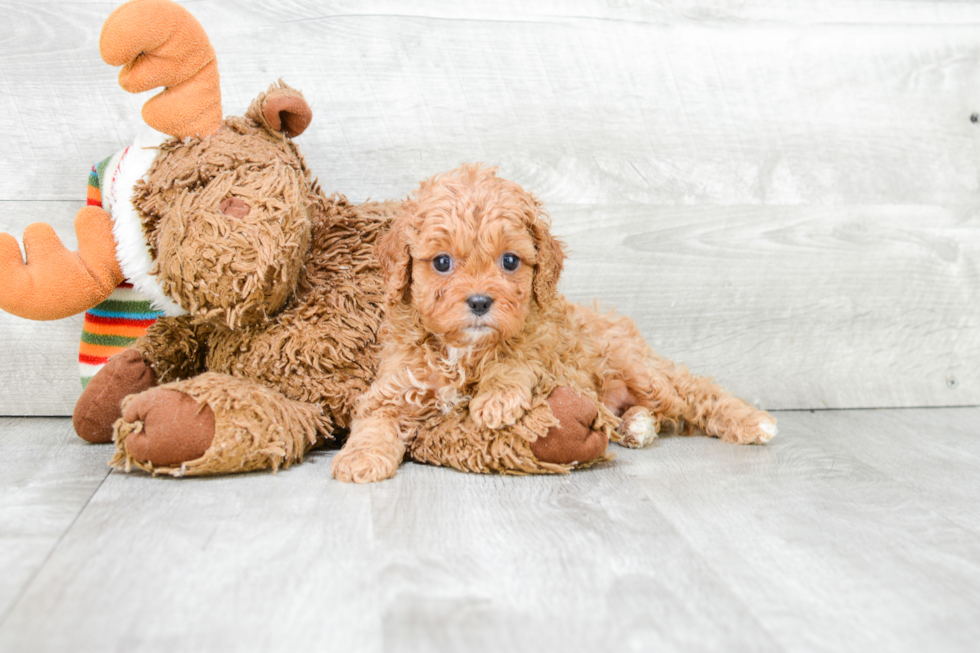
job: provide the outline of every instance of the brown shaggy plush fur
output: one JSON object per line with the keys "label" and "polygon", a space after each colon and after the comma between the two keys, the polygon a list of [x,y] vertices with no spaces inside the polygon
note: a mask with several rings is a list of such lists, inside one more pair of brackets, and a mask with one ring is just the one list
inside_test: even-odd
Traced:
{"label": "brown shaggy plush fur", "polygon": [[[414,460],[439,466],[451,467],[465,472],[506,474],[511,475],[567,473],[573,469],[586,467],[612,459],[613,455],[602,453],[587,460],[564,463],[543,461],[535,453],[533,444],[547,437],[562,437],[556,433],[561,426],[554,414],[554,409],[543,394],[535,397],[533,405],[512,425],[502,429],[474,428],[469,413],[464,404],[446,414],[434,414],[419,422],[414,435],[407,441],[407,454]],[[607,430],[604,426],[593,424],[592,428]],[[368,480],[352,477],[341,480]]]}
{"label": "brown shaggy plush fur", "polygon": [[548,218],[535,198],[514,183],[497,177],[493,168],[466,166],[428,181],[408,200],[378,249],[386,281],[389,307],[378,377],[358,404],[348,443],[333,461],[333,475],[343,481],[370,482],[393,476],[406,452],[417,459],[470,471],[561,472],[577,465],[543,465],[534,454],[534,445],[554,423],[544,399],[558,386],[570,386],[595,403],[597,414],[592,428],[627,446],[643,446],[666,424],[740,443],[765,442],[775,433],[773,418],[726,393],[722,388],[654,354],[629,318],[606,315],[569,303],[556,290],[565,255],[562,243],[550,235]]}
{"label": "brown shaggy plush fur", "polygon": [[[169,474],[175,476],[243,472],[289,465],[302,460],[303,454],[331,431],[330,420],[325,418],[316,404],[286,399],[281,393],[250,380],[222,374],[210,372],[162,386],[156,392],[171,390],[188,395],[201,406],[207,406],[215,416],[215,426],[212,440],[204,455],[194,460],[170,465],[158,465],[138,459],[129,453],[129,439],[145,429],[145,420],[121,418],[117,424],[116,437],[117,452],[110,464],[128,471],[133,466],[152,473]],[[122,407],[126,415],[131,404],[145,397],[148,393],[128,396]]]}
{"label": "brown shaggy plush fur", "polygon": [[[378,337],[385,311],[384,283],[375,247],[400,202],[352,204],[340,195],[324,196],[289,135],[298,135],[309,122],[310,110],[299,93],[282,84],[257,97],[244,117],[231,117],[211,136],[168,140],[162,145],[146,178],[137,184],[133,199],[153,261],[152,271],[165,293],[189,314],[159,319],[125,356],[111,360],[89,385],[76,407],[76,428],[89,441],[104,441],[111,432],[116,446],[113,466],[178,476],[227,473],[282,467],[301,460],[306,451],[350,427],[355,402],[374,380],[380,347]],[[571,464],[530,463],[529,444],[536,434],[556,436],[550,442],[575,446],[589,428],[560,429],[544,404],[524,418],[524,435],[506,445],[500,440],[478,443],[479,453],[441,445],[450,440],[446,425],[434,425],[430,438],[418,440],[417,458],[482,471],[561,471]]]}
{"label": "brown shaggy plush fur", "polygon": [[161,285],[190,315],[160,319],[134,346],[161,385],[143,394],[175,391],[186,394],[215,413],[215,433],[210,447],[194,460],[164,467],[134,457],[126,444],[133,431],[166,440],[179,425],[152,424],[120,418],[115,427],[116,454],[111,464],[127,469],[133,466],[162,474],[209,474],[285,466],[300,460],[309,447],[348,427],[355,400],[373,381],[378,349],[377,335],[383,318],[383,286],[374,244],[399,203],[352,204],[340,195],[326,197],[314,180],[294,142],[271,127],[265,107],[271,101],[305,105],[299,93],[281,84],[256,99],[245,117],[229,117],[219,131],[206,138],[171,139],[163,145],[146,180],[137,185],[135,200]]}

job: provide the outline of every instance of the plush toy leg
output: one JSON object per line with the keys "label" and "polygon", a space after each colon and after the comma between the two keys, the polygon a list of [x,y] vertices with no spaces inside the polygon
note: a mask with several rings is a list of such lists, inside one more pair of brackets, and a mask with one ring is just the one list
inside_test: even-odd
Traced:
{"label": "plush toy leg", "polygon": [[134,466],[152,473],[177,476],[234,473],[284,466],[301,461],[305,452],[332,431],[332,425],[319,406],[291,400],[269,388],[245,379],[209,372],[184,380],[159,386],[141,394],[128,397],[123,403],[123,417],[115,424],[116,453],[110,464],[127,472]]}
{"label": "plush toy leg", "polygon": [[215,415],[207,404],[200,404],[191,396],[172,389],[160,387],[137,395],[127,402],[122,421],[132,424],[141,423],[142,428],[130,433],[126,439],[126,450],[135,459],[160,467],[176,465],[202,457],[210,447],[215,435]]}
{"label": "plush toy leg", "polygon": [[558,424],[549,428],[547,434],[530,443],[530,448],[535,457],[541,462],[565,465],[592,461],[604,455],[610,438],[604,433],[594,430],[592,426],[598,415],[597,407],[591,400],[567,387],[558,387],[549,395],[548,402],[551,412],[558,420]]}
{"label": "plush toy leg", "polygon": [[410,443],[409,455],[417,461],[454,468],[462,471],[479,473],[532,474],[564,473],[612,459],[613,455],[606,453],[606,445],[616,420],[604,409],[597,414],[594,402],[567,388],[559,388],[549,397],[535,397],[530,410],[513,426],[494,430],[476,427],[464,409],[446,416],[437,416],[422,425],[415,439]]}
{"label": "plush toy leg", "polygon": [[73,415],[73,425],[77,434],[82,438],[93,443],[107,443],[112,441],[114,422],[122,416],[121,402],[128,395],[142,392],[157,384],[153,370],[144,362],[140,353],[133,349],[128,349],[109,359],[103,368],[91,380],[76,403]]}

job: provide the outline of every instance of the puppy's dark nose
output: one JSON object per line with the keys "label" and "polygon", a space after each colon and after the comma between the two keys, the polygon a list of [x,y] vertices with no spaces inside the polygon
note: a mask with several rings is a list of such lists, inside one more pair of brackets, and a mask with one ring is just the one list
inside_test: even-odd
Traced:
{"label": "puppy's dark nose", "polygon": [[487,296],[481,295],[474,295],[467,298],[467,303],[473,313],[477,315],[483,315],[488,312],[493,303],[493,299]]}

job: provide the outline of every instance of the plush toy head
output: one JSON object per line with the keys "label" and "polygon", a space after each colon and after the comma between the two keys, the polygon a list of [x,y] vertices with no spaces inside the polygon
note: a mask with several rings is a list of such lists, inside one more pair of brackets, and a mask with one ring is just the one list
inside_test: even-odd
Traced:
{"label": "plush toy head", "polygon": [[548,220],[539,202],[515,183],[496,176],[496,169],[466,164],[449,173],[426,180],[407,203],[388,234],[379,242],[379,255],[386,280],[393,313],[409,316],[449,345],[459,347],[486,347],[515,336],[522,328],[527,315],[536,303],[539,307],[553,301],[565,256],[562,243],[550,235]]}
{"label": "plush toy head", "polygon": [[305,126],[292,121],[297,114],[309,115],[309,108],[299,93],[282,84],[257,97],[244,118],[230,118],[212,135],[165,142],[147,178],[137,184],[134,200],[154,263],[149,273],[157,277],[164,292],[192,316],[193,321],[225,325],[231,328],[252,324],[279,310],[294,290],[310,245],[311,225],[307,210],[314,198],[309,172],[296,146],[275,128],[291,124],[295,135]]}
{"label": "plush toy head", "polygon": [[104,23],[99,46],[105,62],[123,67],[118,78],[125,91],[140,92],[163,86],[163,90],[144,105],[143,118],[157,133],[145,136],[105,164],[111,169],[98,206],[83,208],[75,222],[80,251],[69,253],[48,225],[31,225],[25,232],[26,264],[13,237],[0,233],[0,309],[31,319],[58,319],[90,309],[107,299],[121,281],[129,279],[136,291],[154,302],[154,308],[173,315],[190,312],[195,320],[235,326],[251,323],[279,309],[295,287],[310,240],[310,223],[305,208],[312,189],[302,156],[286,137],[298,136],[310,123],[311,111],[301,94],[281,83],[256,99],[245,118],[222,119],[219,79],[214,51],[201,25],[184,8],[170,0],[132,0],[115,10]]}

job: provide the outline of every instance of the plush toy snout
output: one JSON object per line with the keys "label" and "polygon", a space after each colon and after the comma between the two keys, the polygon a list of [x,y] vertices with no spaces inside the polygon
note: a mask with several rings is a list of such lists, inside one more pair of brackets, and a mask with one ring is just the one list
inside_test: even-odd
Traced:
{"label": "plush toy snout", "polygon": [[244,201],[238,198],[226,198],[219,206],[219,212],[230,217],[239,218],[245,218],[251,210],[251,206]]}
{"label": "plush toy snout", "polygon": [[155,236],[158,277],[165,291],[190,313],[194,321],[226,325],[231,328],[252,324],[276,313],[294,291],[305,256],[310,247],[311,227],[309,219],[301,204],[285,198],[298,196],[307,191],[292,170],[256,172],[260,178],[274,175],[283,192],[271,192],[260,188],[236,186],[231,192],[251,196],[248,201],[236,196],[226,197],[215,207],[211,198],[215,189],[207,186],[185,194],[178,199],[177,210],[167,214],[157,225]]}

